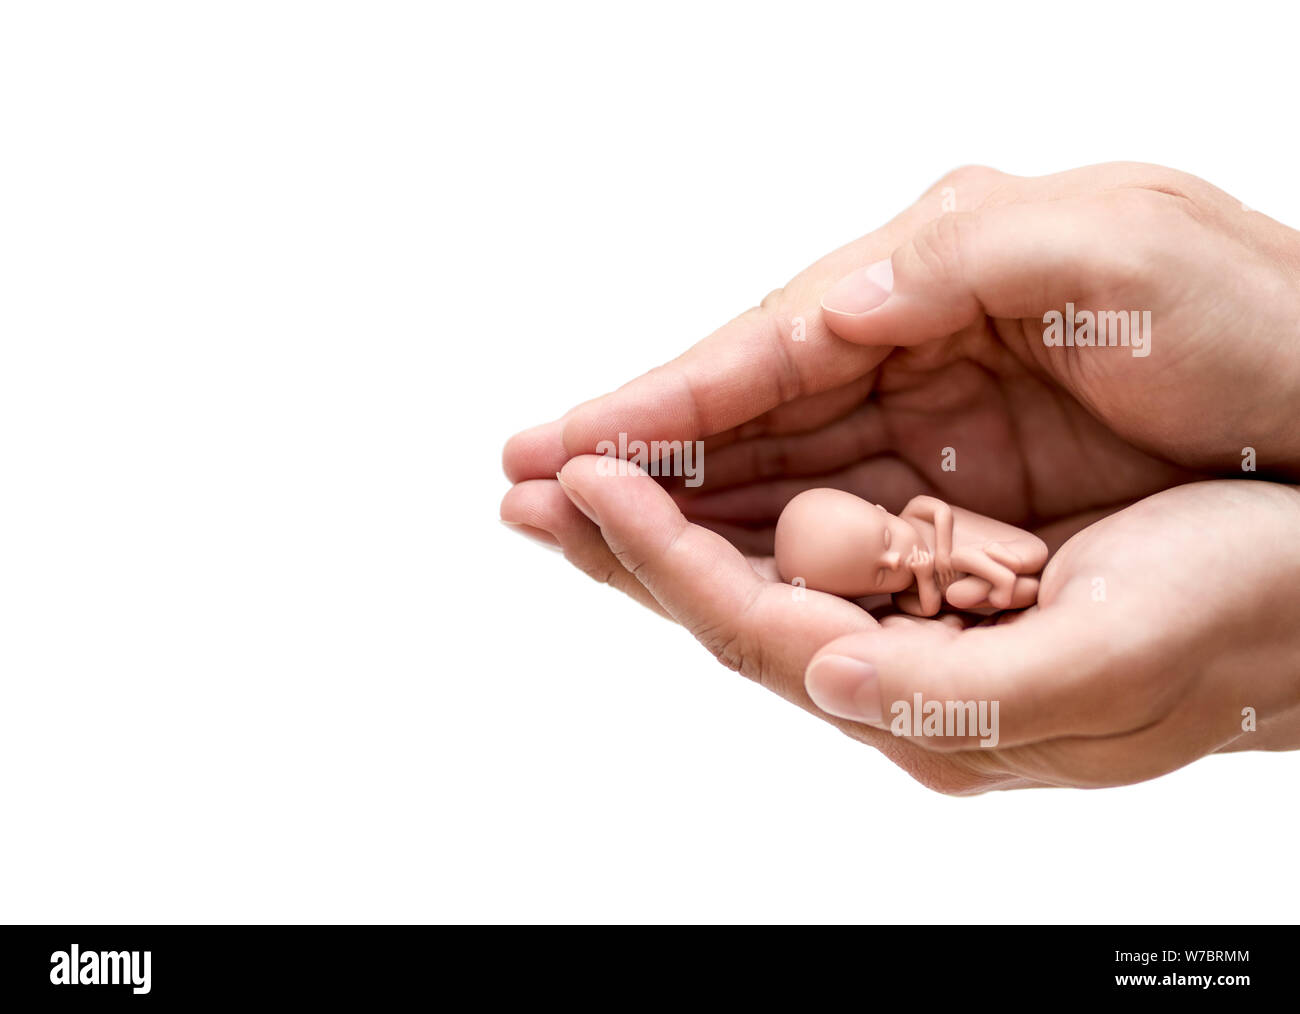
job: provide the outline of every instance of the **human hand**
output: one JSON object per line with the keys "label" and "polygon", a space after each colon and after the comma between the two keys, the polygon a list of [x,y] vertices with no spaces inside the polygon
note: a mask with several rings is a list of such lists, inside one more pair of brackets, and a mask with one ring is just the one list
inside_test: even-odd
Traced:
{"label": "human hand", "polygon": [[[891,615],[881,623],[846,599],[779,583],[771,559],[747,560],[723,537],[686,521],[658,483],[643,475],[601,475],[597,457],[582,456],[566,464],[560,476],[582,513],[593,519],[617,563],[722,661],[882,752],[920,782],[952,795],[1042,785],[1104,786],[1153,778],[1211,752],[1244,749],[1290,749],[1300,745],[1300,626],[1288,604],[1300,579],[1300,492],[1291,487],[1252,481],[1216,481],[1179,486],[1096,521],[1070,538],[1045,568],[1037,606],[992,625],[965,628],[955,613],[933,620]],[[913,702],[916,693],[926,702],[998,702],[997,746],[980,747],[977,736],[912,737],[889,732],[893,701]],[[1259,731],[1243,733],[1243,708],[1254,709]]]}
{"label": "human hand", "polygon": [[[1160,493],[1084,528],[1059,550],[1043,572],[1036,608],[1005,616],[1000,624],[960,629],[933,621],[898,618],[823,646],[807,670],[807,691],[825,713],[865,724],[845,731],[876,746],[895,716],[895,702],[998,702],[997,746],[981,748],[978,736],[914,737],[897,740],[922,750],[924,759],[908,753],[893,757],[927,785],[952,794],[1041,785],[1096,787],[1131,783],[1164,774],[1211,752],[1300,748],[1300,630],[1293,598],[1300,583],[1300,490],[1256,481],[1214,481],[1186,485]],[[1247,708],[1257,728],[1247,733]]]}
{"label": "human hand", "polygon": [[[1300,431],[1283,423],[1300,380],[1300,359],[1293,350],[1300,310],[1300,235],[1265,218],[1194,177],[1148,166],[1110,165],[1026,181],[985,170],[960,174],[949,186],[977,210],[944,215],[925,224],[886,259],[847,275],[822,298],[822,320],[839,337],[873,347],[897,347],[878,368],[870,401],[846,420],[792,438],[727,447],[712,457],[706,487],[683,504],[695,516],[733,524],[762,525],[773,508],[808,486],[835,484],[894,507],[899,483],[1013,522],[1030,523],[1165,487],[1180,477],[1131,453],[1140,448],[1167,465],[1240,473],[1244,452],[1252,447],[1261,468],[1285,475],[1300,474]],[[1113,312],[1146,311],[1153,322],[1142,349],[1045,346],[1045,317],[1072,304],[1103,322]],[[777,468],[738,468],[743,488],[722,492],[737,459],[780,463]],[[804,469],[840,469],[831,477],[799,478]]]}
{"label": "human hand", "polygon": [[[1295,233],[1251,212],[1237,225],[1229,217],[1236,203],[1194,178],[1148,166],[1106,166],[1035,180],[1019,180],[986,170],[959,170],[891,224],[830,256],[677,360],[551,423],[514,437],[505,450],[506,473],[517,483],[501,506],[503,519],[538,527],[558,540],[571,561],[658,611],[681,616],[612,553],[601,530],[586,521],[550,476],[570,457],[622,432],[634,440],[704,439],[710,455],[701,491],[675,490],[682,513],[671,524],[693,521],[722,533],[754,556],[768,553],[779,509],[796,493],[813,486],[839,486],[894,509],[924,492],[1024,526],[1135,498],[1195,476],[1188,467],[1235,467],[1240,443],[1253,442],[1264,468],[1295,471],[1294,430],[1271,423],[1295,370],[1279,340],[1292,324],[1294,296],[1280,272],[1294,261]],[[978,235],[962,215],[939,217],[939,195],[950,187],[967,201],[1004,214],[1057,214],[1094,199],[1115,213],[1094,217],[1113,234],[1085,245],[1084,254],[1123,249],[1125,257],[1102,273],[1123,296],[1126,267],[1140,251],[1146,264],[1175,264],[1171,285],[1192,276],[1202,279],[1188,301],[1210,292],[1216,301],[1188,314],[1175,299],[1159,314],[1152,356],[1136,359],[1122,349],[1046,349],[1069,363],[1089,355],[1096,364],[1063,368],[1036,360],[1026,316],[1019,318],[1020,343],[1008,318],[985,315],[946,335],[926,311],[930,297],[951,325],[953,305],[965,312],[980,301],[916,294],[906,263],[898,271],[900,296],[859,319],[818,311],[816,303],[837,278],[892,253],[925,266],[930,234]],[[1061,238],[1059,221],[1050,229],[1022,233],[1030,267],[1057,268],[1058,280],[1096,264]],[[1121,243],[1136,221],[1156,221],[1173,209],[1182,229],[1175,249],[1158,258],[1140,244],[1160,242],[1160,232],[1138,228],[1129,247]],[[759,639],[747,644],[748,654],[718,651],[732,666],[770,683],[774,645]],[[1077,305],[1113,309],[1145,308],[1126,299],[1105,307],[1094,295],[1107,289],[1082,283]],[[880,339],[892,319],[897,341],[922,340],[903,351],[864,343]],[[1133,368],[1160,368],[1156,388],[1131,387]],[[1238,322],[1232,341],[1207,354],[1215,327]],[[1197,252],[1206,258],[1199,274],[1188,276],[1178,256]],[[1008,274],[993,295],[1014,289],[1016,266],[999,261]],[[961,448],[956,470],[943,468],[944,447]],[[1259,376],[1249,399],[1225,396]],[[1029,275],[1026,292],[1044,285],[1042,272]],[[1180,186],[1206,205],[1171,197]],[[796,322],[805,326],[806,342],[791,341]],[[936,273],[937,281],[964,280],[957,271]],[[1216,268],[1237,280],[1216,287]],[[1113,414],[1113,425],[1100,425],[1093,412]],[[855,340],[837,341],[827,320]],[[919,324],[911,333],[901,323],[910,312]]]}
{"label": "human hand", "polygon": [[[750,553],[769,553],[775,520],[787,500],[807,487],[838,486],[897,511],[912,495],[925,492],[1022,526],[1136,498],[1196,476],[1192,468],[1238,468],[1243,447],[1254,446],[1262,469],[1288,473],[1300,468],[1296,428],[1280,425],[1300,364],[1284,342],[1300,313],[1290,273],[1297,262],[1297,235],[1191,176],[1152,166],[1115,163],[1030,180],[974,167],[953,172],[889,225],[833,253],[686,354],[617,390],[510,440],[503,460],[511,481],[530,483],[510,496],[511,516],[552,532],[576,523],[564,498],[542,486],[566,460],[624,432],[633,440],[704,440],[708,455],[702,488],[678,491],[684,515],[722,532]],[[1125,349],[1048,349],[1041,344],[1042,314],[1069,301],[1102,309],[1152,309],[1152,355],[1136,359]],[[820,309],[819,302],[863,292],[865,266],[892,255],[896,290],[878,309],[857,316]],[[590,572],[606,577],[609,559],[592,546],[577,552]],[[944,196],[953,194],[958,208],[983,210],[943,213]],[[955,469],[945,468],[945,448],[953,449]]]}
{"label": "human hand", "polygon": [[[1236,470],[1248,444],[1277,471],[1300,467],[1300,437],[1278,424],[1300,378],[1300,360],[1291,351],[1296,335],[1300,234],[1258,214],[1196,177],[1150,166],[1109,164],[1032,180],[992,174],[972,180],[973,210],[946,215],[921,229],[886,260],[847,275],[822,300],[827,327],[843,338],[870,345],[898,345],[918,353],[898,357],[898,373],[918,379],[956,364],[972,363],[1005,377],[997,359],[1009,352],[1025,369],[1048,377],[1130,443],[1188,467]],[[1148,311],[1158,340],[1144,334],[1142,348],[1049,347],[1044,338],[1048,313],[1061,315],[1068,303],[1116,326],[1129,323],[1108,313]]]}

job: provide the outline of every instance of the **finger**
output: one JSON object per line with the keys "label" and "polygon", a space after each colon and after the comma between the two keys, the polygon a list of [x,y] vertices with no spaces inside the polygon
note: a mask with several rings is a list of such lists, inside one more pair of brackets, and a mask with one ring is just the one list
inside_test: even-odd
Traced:
{"label": "finger", "polygon": [[[876,376],[874,369],[847,385],[819,394],[789,402],[740,425],[703,439],[699,452],[699,476],[706,484],[714,482],[715,463],[719,454],[735,446],[744,446],[756,440],[773,439],[783,436],[821,431],[839,422],[859,408],[870,395]],[[671,491],[694,492],[696,487],[687,486],[683,477],[661,477],[659,483]]]}
{"label": "finger", "polygon": [[564,444],[569,455],[596,452],[598,443],[627,432],[629,441],[698,440],[732,429],[799,397],[833,389],[859,379],[881,361],[885,353],[837,341],[827,328],[819,305],[825,290],[854,267],[886,257],[926,222],[944,213],[940,194],[949,186],[960,189],[964,200],[976,202],[1011,177],[983,167],[966,167],[948,175],[890,223],[821,259],[783,288],[677,358],[605,396],[573,410],[564,428]]}
{"label": "finger", "polygon": [[[808,431],[832,422],[850,412],[868,396],[875,378],[874,370],[867,369],[840,386],[776,405],[772,410],[742,420],[736,425],[718,432],[709,431],[684,437],[649,437],[644,439],[704,439],[709,458],[728,445],[766,435]],[[586,417],[613,396],[607,396],[571,410],[559,419],[524,430],[510,437],[503,450],[502,465],[506,476],[515,483],[531,479],[550,479],[573,454],[566,448],[565,431],[570,416]],[[666,377],[653,372],[627,386],[657,399]],[[627,410],[625,401],[622,408],[615,405],[613,412],[628,411],[627,421],[611,431],[609,438],[617,445],[619,433],[637,434],[640,416],[637,411]],[[873,351],[865,355],[850,351],[848,356],[861,361],[884,359],[884,353]],[[838,339],[823,333],[824,340],[842,346]],[[693,350],[681,359],[688,360],[698,353]],[[585,450],[596,450],[596,439]],[[663,432],[674,432],[671,425]],[[641,439],[633,434],[628,440]]]}
{"label": "finger", "polygon": [[809,489],[834,488],[845,490],[897,513],[914,495],[934,493],[933,488],[906,462],[894,457],[876,457],[838,472],[807,477],[792,477],[705,493],[681,494],[679,502],[694,518],[720,520],[747,525],[774,524],[783,509],[796,495]]}
{"label": "finger", "polygon": [[1121,189],[1041,203],[1006,204],[977,211],[947,214],[924,225],[885,260],[872,263],[846,276],[826,293],[822,306],[827,327],[842,338],[869,345],[913,345],[956,334],[985,316],[1040,319],[1049,310],[1061,310],[1068,300],[1087,307],[1099,296],[1150,274],[1156,251],[1149,234],[1165,216],[1175,213],[1179,198],[1149,190]]}
{"label": "finger", "polygon": [[568,456],[565,452],[562,436],[564,422],[563,418],[522,431],[509,438],[503,451],[502,460],[503,471],[513,484],[532,479],[554,480],[554,475],[563,465]]}
{"label": "finger", "polygon": [[801,589],[764,580],[739,551],[720,535],[687,522],[669,496],[653,480],[631,467],[620,476],[607,459],[586,455],[567,462],[559,475],[569,495],[589,517],[596,519],[605,540],[621,564],[649,590],[671,616],[693,633],[721,662],[806,707],[811,707],[803,687],[802,671],[825,635],[874,629],[872,617],[845,600]]}
{"label": "finger", "polygon": [[620,564],[605,542],[598,529],[570,502],[554,479],[526,481],[512,487],[504,497],[500,509],[501,519],[516,532],[560,549],[568,561],[598,582],[610,585],[665,618],[671,618],[645,587]]}
{"label": "finger", "polygon": [[[997,721],[996,742],[1004,747],[1061,736],[1097,735],[1128,731],[1148,722],[1150,718],[1126,696],[1126,665],[1116,661],[1124,646],[1110,644],[1097,627],[1079,623],[1076,611],[1059,603],[1057,608],[1038,610],[1014,624],[970,628],[959,633],[938,627],[873,631],[832,642],[819,651],[805,676],[810,697],[826,712],[885,729],[905,709],[914,710],[918,693],[924,706],[936,701],[946,711],[966,702],[983,702]],[[973,735],[967,734],[916,738],[918,744],[936,751],[970,748],[986,737]]]}
{"label": "finger", "polygon": [[[787,402],[847,384],[873,369],[888,352],[883,349],[867,349],[836,340],[823,326],[813,298],[793,312],[765,306],[747,312],[670,363],[653,370],[607,396],[573,410],[563,429],[563,444],[568,455],[597,452],[602,442],[643,441],[701,440],[740,425]],[[811,332],[805,341],[793,340],[793,318],[802,320],[806,313]]]}
{"label": "finger", "polygon": [[890,441],[883,413],[877,403],[861,404],[854,412],[819,429],[795,434],[759,437],[731,444],[708,456],[703,485],[687,494],[695,496],[732,486],[785,477],[827,474],[882,453],[890,447]]}
{"label": "finger", "polygon": [[872,370],[842,386],[790,401],[740,424],[705,439],[705,448],[711,454],[728,445],[761,437],[810,432],[829,425],[851,413],[868,398],[875,385],[877,371]]}

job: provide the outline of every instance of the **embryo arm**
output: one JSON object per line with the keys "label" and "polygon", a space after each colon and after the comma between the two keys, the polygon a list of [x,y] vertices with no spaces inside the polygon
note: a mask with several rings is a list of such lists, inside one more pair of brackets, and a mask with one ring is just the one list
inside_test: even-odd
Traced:
{"label": "embryo arm", "polygon": [[922,495],[912,498],[903,510],[900,516],[904,518],[911,517],[930,522],[934,526],[935,536],[934,573],[940,584],[945,587],[953,580],[954,574],[952,561],[953,515],[951,508],[944,502],[934,497]]}

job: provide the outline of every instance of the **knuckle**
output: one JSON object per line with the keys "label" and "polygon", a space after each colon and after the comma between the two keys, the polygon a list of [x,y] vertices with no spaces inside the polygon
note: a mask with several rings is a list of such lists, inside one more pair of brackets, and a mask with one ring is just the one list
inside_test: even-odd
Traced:
{"label": "knuckle", "polygon": [[727,668],[743,675],[768,688],[772,688],[767,653],[763,650],[760,639],[752,634],[746,621],[761,590],[762,585],[755,585],[755,592],[735,616],[695,625],[691,632],[713,657]]}
{"label": "knuckle", "polygon": [[764,298],[756,312],[763,315],[762,325],[766,341],[771,343],[777,353],[775,359],[777,373],[775,379],[780,402],[784,403],[795,399],[803,393],[804,381],[794,354],[794,336],[796,332],[796,314],[789,311],[783,289],[778,289]]}
{"label": "knuckle", "polygon": [[1099,251],[1101,282],[1112,287],[1154,284],[1167,275],[1170,262],[1185,245],[1186,228],[1193,223],[1192,207],[1187,200],[1160,191],[1136,188],[1121,188],[1100,196],[1100,209],[1115,233],[1114,240]]}
{"label": "knuckle", "polygon": [[911,245],[912,255],[923,269],[934,276],[939,281],[951,281],[960,277],[962,272],[962,252],[969,240],[969,236],[975,220],[971,213],[957,212],[947,212],[931,222],[917,233]]}
{"label": "knuckle", "polygon": [[642,578],[647,562],[646,558],[632,553],[627,547],[611,548],[615,558],[625,571],[638,580]]}
{"label": "knuckle", "polygon": [[1146,231],[1151,228],[1170,224],[1185,219],[1188,203],[1185,198],[1155,189],[1128,187],[1109,191],[1102,195],[1112,214],[1126,222],[1136,231]]}
{"label": "knuckle", "polygon": [[948,171],[931,189],[930,193],[942,193],[943,189],[950,188],[956,192],[958,200],[962,201],[963,193],[981,196],[1007,179],[1007,174],[988,166],[980,164],[966,164]]}
{"label": "knuckle", "polygon": [[607,559],[603,560],[597,560],[585,558],[570,561],[583,573],[600,584],[611,585],[614,581],[617,570],[614,564]]}
{"label": "knuckle", "polygon": [[[797,332],[798,318],[807,314],[806,310],[794,309],[785,289],[779,288],[766,295],[759,304],[744,312],[736,320],[745,322],[747,330],[751,331],[766,345],[774,350],[775,376],[773,380],[781,403],[798,398],[804,391],[805,383],[794,352],[794,337]],[[805,331],[811,321],[805,320],[804,325]]]}
{"label": "knuckle", "polygon": [[748,645],[745,638],[728,625],[724,626],[720,625],[708,625],[695,629],[694,635],[713,657],[728,669],[748,675],[747,667],[751,667],[756,654]]}
{"label": "knuckle", "polygon": [[782,306],[784,299],[785,291],[784,287],[778,287],[767,294],[759,303],[758,309],[770,312],[777,310]]}
{"label": "knuckle", "polygon": [[1128,167],[1134,172],[1136,186],[1153,193],[1160,193],[1192,203],[1209,191],[1215,190],[1208,183],[1190,173],[1157,164],[1141,163],[1128,163]]}
{"label": "knuckle", "polygon": [[955,211],[959,208],[982,208],[992,194],[1005,188],[1015,177],[985,165],[960,165],[946,173],[925,194],[923,200],[932,205],[936,203],[947,211]]}

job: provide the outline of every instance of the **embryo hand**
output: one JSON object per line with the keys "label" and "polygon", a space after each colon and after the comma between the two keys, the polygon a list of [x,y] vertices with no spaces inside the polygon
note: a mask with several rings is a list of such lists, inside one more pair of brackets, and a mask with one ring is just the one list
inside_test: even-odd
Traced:
{"label": "embryo hand", "polygon": [[[502,505],[502,519],[539,531],[585,572],[684,622],[747,675],[780,685],[811,639],[844,622],[875,623],[861,610],[812,625],[794,650],[756,628],[749,640],[727,641],[740,626],[710,629],[727,606],[744,606],[723,583],[703,576],[686,611],[672,582],[656,582],[644,568],[632,572],[611,549],[609,514],[598,529],[582,516],[553,478],[566,461],[624,433],[631,440],[704,440],[707,452],[700,489],[679,489],[651,515],[665,531],[713,529],[756,558],[770,553],[775,520],[786,501],[805,488],[836,485],[897,511],[913,496],[927,493],[1026,528],[1142,497],[1211,470],[1239,471],[1243,449],[1252,447],[1262,471],[1300,475],[1300,431],[1290,424],[1300,365],[1293,346],[1300,309],[1294,278],[1300,259],[1298,235],[1194,177],[1153,166],[1120,164],[1027,180],[977,168],[956,171],[890,224],[831,254],[681,357],[553,422],[515,436],[506,447],[505,468],[514,485]],[[1057,348],[1043,345],[1044,315],[1072,304],[1095,311],[1151,311],[1150,355],[1135,356],[1126,348]]]}

